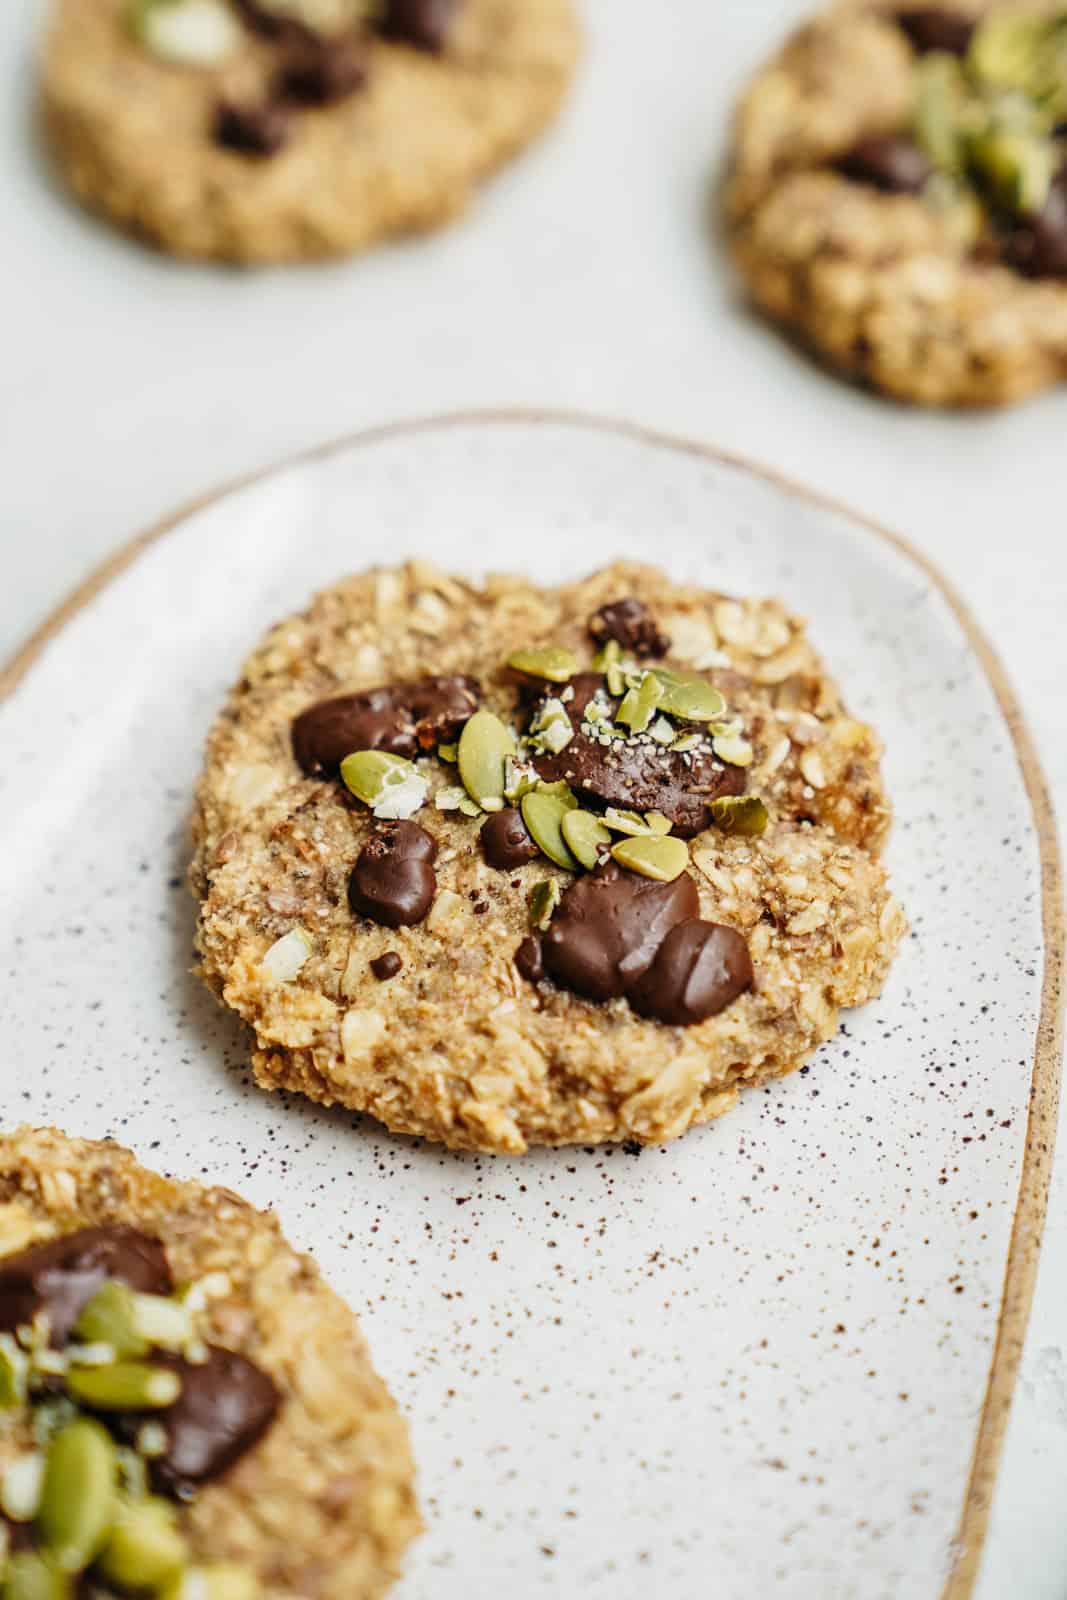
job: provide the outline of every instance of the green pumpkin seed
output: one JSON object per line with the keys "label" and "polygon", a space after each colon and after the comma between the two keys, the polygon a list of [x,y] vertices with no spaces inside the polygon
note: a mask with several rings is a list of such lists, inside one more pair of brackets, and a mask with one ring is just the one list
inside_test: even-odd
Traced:
{"label": "green pumpkin seed", "polygon": [[437,747],[437,756],[444,762],[451,764],[455,764],[458,759],[458,744],[453,743],[451,744],[442,744]]}
{"label": "green pumpkin seed", "polygon": [[0,1336],[0,1409],[22,1404],[26,1398],[29,1360],[10,1335],[4,1334]]}
{"label": "green pumpkin seed", "polygon": [[967,56],[967,66],[976,79],[994,89],[1033,92],[1042,61],[1051,43],[1047,21],[1036,17],[994,13],[982,21],[972,37]]}
{"label": "green pumpkin seed", "polygon": [[1002,208],[1015,213],[1041,211],[1048,196],[1059,158],[1050,140],[994,129],[973,143],[970,160],[987,188]]}
{"label": "green pumpkin seed", "polygon": [[150,1497],[122,1508],[95,1566],[102,1576],[124,1590],[159,1589],[183,1571],[188,1558],[188,1546],[178,1530],[176,1509],[162,1499]]}
{"label": "green pumpkin seed", "polygon": [[608,807],[603,816],[603,824],[613,832],[635,836],[648,834],[652,831],[644,815],[637,812]]}
{"label": "green pumpkin seed", "polygon": [[190,1568],[184,1577],[173,1580],[160,1594],[159,1600],[259,1600],[261,1590],[258,1580],[253,1573],[234,1564],[219,1563],[209,1566]]}
{"label": "green pumpkin seed", "polygon": [[469,797],[486,811],[497,811],[503,808],[505,788],[505,763],[516,751],[515,738],[500,719],[488,710],[479,710],[466,722],[458,746],[458,764],[460,777]]}
{"label": "green pumpkin seed", "polygon": [[631,734],[643,733],[652,721],[664,697],[664,686],[656,675],[650,672],[642,675],[637,686],[628,690],[615,713],[615,721],[629,727]]}
{"label": "green pumpkin seed", "polygon": [[342,761],[340,769],[342,779],[348,789],[373,810],[375,816],[385,819],[407,819],[426,801],[428,785],[413,763],[401,757],[377,750],[353,752]]}
{"label": "green pumpkin seed", "polygon": [[666,835],[670,833],[673,825],[670,818],[657,811],[652,811],[645,814],[644,819],[649,829],[654,836]]}
{"label": "green pumpkin seed", "polygon": [[712,743],[715,755],[725,763],[740,767],[748,767],[754,759],[754,753],[751,745],[736,733],[714,737]]}
{"label": "green pumpkin seed", "polygon": [[614,845],[610,854],[619,864],[644,877],[663,882],[671,882],[685,870],[689,859],[688,847],[684,840],[671,836],[657,836],[647,835],[642,837],[624,838]]}
{"label": "green pumpkin seed", "polygon": [[181,1382],[177,1373],[152,1364],[129,1361],[113,1363],[107,1366],[70,1369],[66,1377],[66,1389],[75,1401],[98,1410],[135,1410],[164,1408],[174,1404],[181,1391]]}
{"label": "green pumpkin seed", "polygon": [[916,141],[933,165],[943,172],[953,173],[962,170],[966,147],[964,132],[967,93],[964,75],[957,60],[939,52],[924,57],[918,64],[914,124]]}
{"label": "green pumpkin seed", "polygon": [[623,695],[626,685],[626,670],[623,664],[622,650],[618,640],[608,639],[600,651],[593,658],[593,669],[603,672],[606,677],[608,691],[613,695]]}
{"label": "green pumpkin seed", "polygon": [[168,1297],[139,1293],[116,1281],[108,1281],[83,1310],[75,1326],[77,1337],[87,1343],[111,1346],[119,1356],[132,1357],[143,1355],[153,1346],[178,1351],[194,1337],[195,1329],[190,1311],[177,1300]]}
{"label": "green pumpkin seed", "polygon": [[575,872],[580,864],[567,844],[562,831],[563,818],[577,805],[572,796],[569,804],[565,796],[552,792],[546,786],[527,793],[521,800],[522,817],[533,840],[548,858],[561,867]]}
{"label": "green pumpkin seed", "polygon": [[562,819],[561,828],[564,841],[578,861],[588,870],[594,870],[598,863],[600,852],[604,847],[610,845],[612,836],[608,828],[593,813],[579,809],[573,809],[566,812]]}
{"label": "green pumpkin seed", "polygon": [[567,683],[578,671],[578,660],[570,650],[556,646],[523,648],[513,653],[507,658],[507,667],[526,676],[557,683]]}
{"label": "green pumpkin seed", "polygon": [[710,808],[714,822],[724,833],[750,837],[760,836],[765,830],[769,821],[769,815],[763,800],[755,796],[720,797],[712,802]]}
{"label": "green pumpkin seed", "polygon": [[547,928],[553,913],[562,898],[559,883],[554,878],[538,881],[530,890],[527,899],[528,910],[531,925],[542,930]]}
{"label": "green pumpkin seed", "polygon": [[654,674],[662,688],[659,710],[684,721],[711,722],[721,716],[726,707],[725,698],[707,680],[696,675],[676,673],[656,668]]}
{"label": "green pumpkin seed", "polygon": [[4,1600],[68,1600],[72,1593],[71,1581],[66,1574],[60,1571],[41,1553],[34,1551],[24,1551],[13,1556],[9,1562],[0,1592]]}
{"label": "green pumpkin seed", "polygon": [[89,1566],[103,1545],[116,1512],[117,1451],[104,1427],[93,1421],[79,1418],[57,1434],[49,1447],[36,1526],[40,1544],[61,1571],[77,1574]]}

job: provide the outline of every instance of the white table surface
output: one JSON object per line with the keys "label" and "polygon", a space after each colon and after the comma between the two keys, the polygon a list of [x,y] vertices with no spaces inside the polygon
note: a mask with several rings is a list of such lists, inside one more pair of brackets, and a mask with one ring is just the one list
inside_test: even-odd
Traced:
{"label": "white table surface", "polygon": [[[751,455],[871,513],[922,545],[966,596],[1002,654],[1031,721],[1055,793],[1067,794],[1063,621],[1067,598],[1063,455],[1067,390],[997,417],[936,417],[892,407],[823,376],[745,313],[709,230],[710,182],[724,149],[726,107],[744,76],[805,7],[796,0],[585,1],[587,56],[564,120],[539,148],[496,181],[465,221],[439,237],[381,251],[353,264],[253,274],[172,265],[88,222],[57,193],[30,132],[33,52],[41,0],[17,0],[0,8],[0,305],[0,660],[107,551],[173,507],[216,483],[351,429],[407,415],[491,405],[563,406],[628,417]],[[1067,1593],[1067,1160],[1055,1178],[1039,1286],[978,1595],[981,1600],[1062,1600]]]}

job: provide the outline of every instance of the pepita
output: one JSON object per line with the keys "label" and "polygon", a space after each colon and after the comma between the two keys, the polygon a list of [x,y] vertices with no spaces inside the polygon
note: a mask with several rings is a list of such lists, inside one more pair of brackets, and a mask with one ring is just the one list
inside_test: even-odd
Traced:
{"label": "pepita", "polygon": [[578,668],[577,658],[570,650],[556,645],[521,649],[512,653],[507,659],[507,665],[510,669],[523,675],[556,683],[566,683],[574,676]]}
{"label": "pepita", "polygon": [[377,750],[350,753],[341,763],[340,774],[347,788],[372,809],[375,816],[381,819],[407,819],[425,803],[428,792],[428,782],[418,771],[413,763],[401,757]]}
{"label": "pepita", "polygon": [[713,737],[712,747],[715,754],[722,762],[738,767],[748,767],[754,759],[754,753],[751,745],[739,735],[732,734]]}
{"label": "pepita", "polygon": [[673,836],[659,836],[648,835],[641,837],[623,838],[612,847],[611,855],[619,864],[644,877],[663,882],[672,882],[685,870],[689,859],[688,847],[684,840]]}
{"label": "pepita", "polygon": [[220,1563],[209,1566],[190,1568],[183,1577],[174,1580],[160,1593],[159,1600],[259,1600],[261,1589],[256,1576],[246,1569],[230,1563]]}
{"label": "pepita", "polygon": [[756,796],[729,796],[712,800],[710,808],[714,822],[724,833],[750,837],[760,836],[768,826],[769,816],[763,800]]}
{"label": "pepita", "polygon": [[78,1338],[91,1345],[95,1343],[110,1346],[119,1357],[143,1356],[153,1345],[177,1351],[195,1335],[193,1321],[188,1309],[177,1301],[166,1297],[139,1293],[113,1280],[104,1284],[81,1313],[74,1330]]}
{"label": "pepita", "polygon": [[14,1555],[8,1563],[0,1592],[5,1600],[70,1600],[72,1589],[70,1579],[39,1552],[28,1550]]}
{"label": "pepita", "polygon": [[654,675],[663,687],[658,708],[669,715],[686,721],[709,722],[716,720],[726,709],[725,698],[705,679],[696,675],[675,673],[664,669],[654,669]]}
{"label": "pepita", "polygon": [[167,1501],[153,1496],[122,1507],[95,1565],[102,1576],[123,1589],[157,1590],[183,1571],[188,1558],[188,1546],[178,1529],[176,1511]]}
{"label": "pepita", "polygon": [[71,1369],[66,1376],[66,1390],[75,1401],[101,1411],[122,1410],[162,1409],[173,1404],[181,1392],[181,1381],[178,1374],[165,1368],[145,1363],[126,1361],[106,1366]]}
{"label": "pepita", "polygon": [[613,832],[636,836],[649,834],[652,830],[644,815],[637,812],[608,807],[603,816],[604,825]]}
{"label": "pepita", "polygon": [[611,843],[612,836],[609,830],[594,813],[575,808],[567,811],[563,816],[561,826],[564,841],[581,865],[588,870],[594,870],[598,863],[600,852]]}
{"label": "pepita", "polygon": [[79,1418],[56,1435],[48,1450],[36,1527],[41,1546],[62,1572],[82,1573],[99,1553],[115,1515],[118,1473],[116,1448],[107,1432],[98,1422]]}
{"label": "pepita", "polygon": [[25,1354],[10,1335],[3,1333],[0,1337],[0,1409],[21,1404],[26,1398],[29,1363]]}
{"label": "pepita", "polygon": [[553,913],[560,902],[561,893],[558,881],[554,879],[544,879],[533,885],[528,894],[527,901],[530,922],[533,927],[543,930],[547,928]]}
{"label": "pepita", "polygon": [[503,722],[489,710],[479,710],[467,721],[460,738],[458,748],[459,775],[468,796],[485,811],[497,811],[503,808],[505,788],[505,763],[516,751],[515,739]]}
{"label": "pepita", "polygon": [[579,863],[567,844],[562,831],[562,823],[565,815],[576,808],[577,802],[568,789],[569,800],[562,794],[552,791],[562,786],[540,787],[524,795],[521,801],[521,812],[528,831],[535,842],[545,855],[556,864],[571,871],[576,871]]}
{"label": "pepita", "polygon": [[444,762],[451,764],[455,764],[458,759],[458,744],[452,743],[450,744],[442,744],[437,747],[437,756]]}
{"label": "pepita", "polygon": [[664,696],[663,684],[655,674],[649,672],[643,674],[638,681],[638,685],[628,690],[615,714],[615,721],[629,727],[631,734],[643,733],[652,721]]}
{"label": "pepita", "polygon": [[622,651],[618,640],[609,638],[593,658],[594,669],[605,673],[608,692],[615,696],[623,695],[626,685],[626,665],[623,661]]}

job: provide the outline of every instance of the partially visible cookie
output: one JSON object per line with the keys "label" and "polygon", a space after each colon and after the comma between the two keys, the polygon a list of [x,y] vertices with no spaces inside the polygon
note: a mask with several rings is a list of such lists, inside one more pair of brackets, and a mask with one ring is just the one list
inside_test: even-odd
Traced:
{"label": "partially visible cookie", "polygon": [[406,1429],[376,1372],[353,1314],[323,1282],[310,1259],[291,1250],[272,1216],[258,1212],[227,1190],[171,1181],[146,1170],[120,1146],[69,1138],[55,1130],[23,1130],[0,1140],[0,1571],[7,1556],[6,1597],[156,1597],[160,1600],[377,1600],[397,1576],[403,1550],[420,1529]]}
{"label": "partially visible cookie", "polygon": [[725,205],[733,255],[755,303],[838,369],[902,400],[928,405],[976,407],[1008,403],[1067,375],[1067,14],[1048,0],[1001,4],[993,0],[955,0],[934,8],[903,0],[844,0],[801,28],[757,76],[739,104]]}
{"label": "partially visible cookie", "polygon": [[390,235],[439,226],[464,209],[477,182],[531,141],[554,118],[574,69],[579,43],[571,0],[391,0],[382,8],[357,0],[55,0],[42,68],[43,111],[50,141],[70,186],[91,209],[175,255],[251,262],[301,260],[356,251]]}
{"label": "partially visible cookie", "polygon": [[211,735],[197,803],[192,881],[201,904],[197,942],[206,981],[253,1029],[256,1081],[369,1112],[392,1128],[464,1148],[521,1152],[530,1144],[667,1139],[730,1108],[742,1087],[793,1070],[835,1029],[838,1011],[878,993],[904,925],[877,858],[890,821],[875,732],[849,715],[798,621],[775,601],[741,600],[677,584],[652,567],[620,564],[558,589],[503,575],[477,585],[418,562],[345,580],[272,630],[250,658]]}

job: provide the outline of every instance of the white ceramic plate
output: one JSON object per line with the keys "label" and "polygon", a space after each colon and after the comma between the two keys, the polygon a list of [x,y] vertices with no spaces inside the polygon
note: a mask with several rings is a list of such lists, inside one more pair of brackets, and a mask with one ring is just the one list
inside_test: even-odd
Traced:
{"label": "white ceramic plate", "polygon": [[[0,818],[6,1061],[3,1116],[126,1141],[150,1164],[228,1184],[272,1206],[362,1315],[377,1361],[411,1416],[429,1530],[411,1557],[402,1600],[527,1596],[932,1600],[969,1594],[1030,1292],[1047,1173],[1042,1135],[1056,1104],[1055,1012],[1042,998],[1058,867],[1034,761],[995,663],[935,574],[907,549],[857,518],[736,463],[644,434],[550,418],[471,418],[384,431],[342,444],[203,504],[122,556],[0,680]],[[666,1149],[541,1151],[519,1160],[465,1158],[388,1135],[371,1122],[265,1096],[248,1085],[242,1033],[189,975],[193,910],[182,886],[190,795],[204,732],[244,654],[267,624],[346,571],[416,552],[460,570],[519,567],[546,581],[576,575],[618,555],[655,558],[680,579],[784,598],[803,613],[854,709],[882,730],[898,819],[889,864],[914,926],[882,1001],[850,1018],[809,1071],[749,1096],[730,1116]]]}

